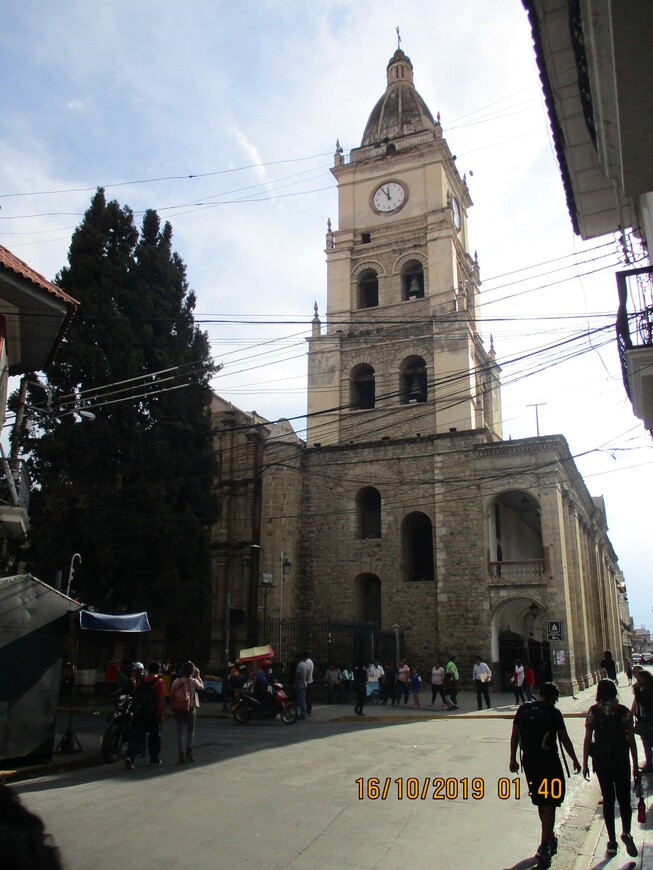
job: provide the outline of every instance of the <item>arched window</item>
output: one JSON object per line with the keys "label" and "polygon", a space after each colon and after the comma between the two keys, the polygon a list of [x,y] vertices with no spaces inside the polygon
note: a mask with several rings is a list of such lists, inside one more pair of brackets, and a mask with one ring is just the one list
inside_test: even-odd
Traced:
{"label": "arched window", "polygon": [[351,370],[350,380],[351,386],[350,405],[353,410],[361,410],[374,408],[375,404],[375,373],[372,366],[365,364],[360,364]]}
{"label": "arched window", "polygon": [[381,624],[381,583],[379,578],[375,575],[363,575],[362,582],[363,608],[363,621]]}
{"label": "arched window", "polygon": [[405,517],[402,524],[402,561],[404,573],[404,579],[408,581],[431,581],[435,580],[433,545],[433,532],[431,520],[428,516],[420,512],[414,512]]}
{"label": "arched window", "polygon": [[365,487],[358,492],[356,497],[357,519],[358,537],[363,539],[376,538],[381,538],[381,496],[378,490],[373,487]]}
{"label": "arched window", "polygon": [[357,289],[358,293],[357,308],[362,309],[373,307],[377,307],[379,303],[379,297],[378,274],[372,269],[366,269],[360,275],[357,282]]}
{"label": "arched window", "polygon": [[423,298],[425,294],[425,287],[423,266],[421,262],[417,260],[410,260],[403,265],[401,274],[402,292],[402,300],[404,301],[415,298]]}
{"label": "arched window", "polygon": [[425,362],[421,357],[413,356],[404,360],[401,365],[400,372],[400,404],[413,404],[427,401],[428,396],[427,383],[427,371]]}

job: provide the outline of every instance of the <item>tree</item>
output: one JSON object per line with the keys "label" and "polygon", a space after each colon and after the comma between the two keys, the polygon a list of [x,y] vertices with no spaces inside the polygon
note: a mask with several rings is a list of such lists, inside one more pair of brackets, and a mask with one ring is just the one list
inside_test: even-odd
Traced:
{"label": "tree", "polygon": [[[38,489],[32,499],[29,558],[33,572],[50,582],[58,569],[66,579],[72,554],[80,552],[83,563],[76,569],[74,586],[82,600],[108,612],[148,611],[169,628],[187,616],[210,613],[210,526],[217,510],[212,493],[216,462],[212,446],[209,379],[216,369],[211,360],[207,336],[194,324],[195,295],[188,288],[184,263],[172,249],[172,228],[153,211],[146,211],[139,234],[130,210],[106,199],[100,188],[72,238],[67,265],[54,282],[81,303],[79,310],[48,373],[46,386],[51,389],[52,407],[26,445]],[[31,386],[30,403],[44,406],[45,392]],[[91,411],[95,418],[78,421],[74,409]]]}

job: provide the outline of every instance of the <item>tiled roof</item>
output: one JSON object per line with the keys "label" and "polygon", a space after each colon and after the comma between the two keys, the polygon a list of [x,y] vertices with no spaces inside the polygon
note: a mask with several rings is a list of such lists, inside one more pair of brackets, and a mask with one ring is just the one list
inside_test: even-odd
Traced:
{"label": "tiled roof", "polygon": [[78,307],[79,302],[67,294],[58,287],[49,281],[20,259],[7,249],[0,244],[0,265],[13,272],[61,300],[70,306]]}

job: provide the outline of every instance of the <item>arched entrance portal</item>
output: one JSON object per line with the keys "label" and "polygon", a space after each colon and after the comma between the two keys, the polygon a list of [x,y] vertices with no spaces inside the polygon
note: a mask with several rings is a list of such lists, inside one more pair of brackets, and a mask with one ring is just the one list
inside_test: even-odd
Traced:
{"label": "arched entrance portal", "polygon": [[499,604],[492,618],[492,660],[499,663],[500,674],[495,674],[495,683],[500,685],[504,691],[511,691],[510,681],[514,668],[515,658],[530,662],[535,672],[537,684],[552,678],[550,645],[546,639],[546,622],[547,612],[543,604],[533,598],[523,597],[514,597]]}

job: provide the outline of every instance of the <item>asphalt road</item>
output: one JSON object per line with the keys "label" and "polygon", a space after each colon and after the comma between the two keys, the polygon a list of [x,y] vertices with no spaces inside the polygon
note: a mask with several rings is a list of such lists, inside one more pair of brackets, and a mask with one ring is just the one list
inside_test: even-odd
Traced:
{"label": "asphalt road", "polygon": [[[377,722],[354,718],[343,708],[343,718],[320,718],[320,710],[309,720],[288,727],[279,722],[253,722],[243,727],[227,719],[199,719],[194,765],[177,765],[174,724],[170,719],[163,730],[163,766],[156,769],[141,759],[135,771],[126,771],[121,763],[59,774],[21,783],[14,787],[30,808],[41,815],[63,853],[67,870],[114,870],[122,867],[157,868],[180,864],[193,870],[218,867],[259,870],[336,868],[385,870],[457,867],[461,870],[529,869],[539,840],[539,823],[524,780],[507,771],[510,719],[486,718],[395,719]],[[568,800],[558,815],[564,822],[556,870],[572,868],[597,802],[596,786],[573,776],[568,782]],[[583,729],[582,719],[568,719],[567,726],[578,752]],[[92,740],[89,724],[83,721],[84,741]],[[92,724],[98,735],[104,726],[97,716]]]}

